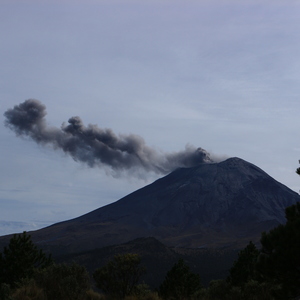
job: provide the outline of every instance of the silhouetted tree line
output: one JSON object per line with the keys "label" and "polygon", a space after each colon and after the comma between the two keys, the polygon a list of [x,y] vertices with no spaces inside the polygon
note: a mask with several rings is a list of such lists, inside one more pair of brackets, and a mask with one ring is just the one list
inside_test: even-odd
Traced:
{"label": "silhouetted tree line", "polygon": [[167,273],[164,280],[156,291],[151,291],[148,285],[140,282],[142,275],[147,271],[141,264],[140,255],[131,253],[117,255],[105,265],[93,273],[93,278],[97,291],[92,289],[92,281],[85,267],[75,263],[71,264],[55,264],[51,256],[38,249],[26,232],[13,237],[0,255],[0,300],[86,300],[139,299],[156,300],[163,299],[236,300],[256,300],[299,299],[300,293],[300,202],[286,209],[286,224],[278,226],[269,232],[262,232],[260,250],[251,242],[242,250],[230,270],[229,275],[226,279],[211,281],[207,288],[201,285],[200,276],[192,272],[183,259],[179,260]]}

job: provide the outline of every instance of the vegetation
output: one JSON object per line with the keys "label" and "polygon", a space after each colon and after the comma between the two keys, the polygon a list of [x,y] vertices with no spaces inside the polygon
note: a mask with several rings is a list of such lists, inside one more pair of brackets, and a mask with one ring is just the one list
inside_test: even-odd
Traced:
{"label": "vegetation", "polygon": [[34,277],[36,285],[42,289],[46,295],[48,300],[78,300],[83,299],[87,292],[90,288],[90,279],[88,273],[84,267],[74,263],[70,265],[64,264],[59,265],[55,264],[45,269],[37,271]]}
{"label": "vegetation", "polygon": [[300,207],[300,203],[298,203],[285,209],[287,221],[285,225],[281,224],[267,233],[263,232],[261,238],[261,243],[262,247],[259,252],[251,242],[244,250],[240,252],[238,259],[234,264],[230,271],[230,275],[227,281],[233,286],[239,287],[244,294],[253,295],[258,294],[265,295],[263,299],[292,299],[300,295]]}
{"label": "vegetation", "polygon": [[286,299],[290,297],[294,297],[300,295],[300,202],[286,209],[286,217],[287,221],[285,225],[280,225],[272,230],[268,233],[263,232],[261,240],[262,248],[257,265],[258,270],[264,280],[278,286],[281,286],[280,292],[276,297],[280,299]]}
{"label": "vegetation", "polygon": [[91,290],[89,274],[83,266],[74,263],[70,265],[64,264],[54,264],[44,269],[35,271],[35,273],[31,279],[23,279],[13,291],[10,298],[6,297],[1,299],[23,300],[25,299],[32,300],[92,300],[101,299],[99,294],[96,293]]}
{"label": "vegetation", "polygon": [[159,289],[159,294],[165,299],[191,299],[189,298],[202,288],[199,274],[195,274],[191,272],[188,266],[184,263],[183,259],[179,259],[179,260],[166,275],[165,279],[161,285]]}
{"label": "vegetation", "polygon": [[28,278],[32,278],[35,270],[44,268],[52,264],[52,260],[51,255],[46,255],[42,250],[38,250],[37,246],[31,241],[31,236],[24,232],[23,234],[15,235],[12,237],[7,247],[4,247],[3,253],[0,253],[0,283],[3,284],[4,283],[10,285],[11,287],[15,287],[21,279]]}
{"label": "vegetation", "polygon": [[248,281],[253,279],[254,281],[256,278],[256,272],[255,268],[259,254],[259,251],[254,244],[253,244],[251,240],[250,242],[246,247],[244,250],[240,251],[238,258],[239,259],[235,262],[230,270],[230,274],[227,280],[231,285],[236,286],[242,286],[248,282]]}
{"label": "vegetation", "polygon": [[100,289],[106,294],[122,299],[134,293],[140,279],[141,275],[145,272],[145,268],[140,265],[141,260],[139,255],[130,253],[122,255],[116,255],[113,260],[109,261],[106,265],[98,269],[94,272],[93,277],[96,283],[96,286]]}

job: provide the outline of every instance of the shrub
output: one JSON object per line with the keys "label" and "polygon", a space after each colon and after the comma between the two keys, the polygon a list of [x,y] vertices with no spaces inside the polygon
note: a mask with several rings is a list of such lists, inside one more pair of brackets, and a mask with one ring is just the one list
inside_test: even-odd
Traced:
{"label": "shrub", "polygon": [[129,254],[116,255],[113,260],[109,261],[108,264],[98,269],[94,272],[93,277],[96,283],[96,286],[108,295],[118,298],[122,299],[128,296],[133,294],[136,288],[141,276],[145,272],[145,268],[140,265],[141,258],[137,254],[127,253]]}
{"label": "shrub", "polygon": [[43,290],[39,287],[37,285],[35,281],[31,279],[30,281],[24,281],[20,287],[16,289],[12,295],[12,300],[47,300],[47,298]]}
{"label": "shrub", "polygon": [[90,289],[90,291],[89,289],[86,293],[86,297],[85,300],[105,300],[105,297],[102,295],[101,295],[98,293]]}
{"label": "shrub", "polygon": [[87,292],[90,288],[90,281],[88,273],[84,267],[74,263],[70,265],[66,264],[55,264],[43,270],[38,271],[35,276],[35,279],[38,286],[43,289],[47,297],[47,300],[80,300],[85,298]]}

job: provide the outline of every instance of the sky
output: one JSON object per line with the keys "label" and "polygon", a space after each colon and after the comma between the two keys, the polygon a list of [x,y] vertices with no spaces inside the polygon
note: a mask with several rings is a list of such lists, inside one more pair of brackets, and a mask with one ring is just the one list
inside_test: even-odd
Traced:
{"label": "sky", "polygon": [[191,149],[204,148],[215,161],[237,156],[256,165],[280,182],[299,193],[300,177],[295,173],[300,157],[300,143],[298,139],[300,80],[300,2],[268,0],[181,1],[81,0],[42,0],[1,0],[0,19],[0,97],[0,167],[0,235],[37,229],[82,215],[117,200],[165,175],[150,168],[143,168],[119,170],[99,162],[92,164],[77,158],[50,143],[38,143],[28,134],[16,135],[14,130],[5,124],[8,112],[31,98],[44,107],[43,125],[49,131],[62,132],[71,117],[79,117],[85,128],[92,128],[112,133],[118,140],[138,139],[147,151],[164,158]]}

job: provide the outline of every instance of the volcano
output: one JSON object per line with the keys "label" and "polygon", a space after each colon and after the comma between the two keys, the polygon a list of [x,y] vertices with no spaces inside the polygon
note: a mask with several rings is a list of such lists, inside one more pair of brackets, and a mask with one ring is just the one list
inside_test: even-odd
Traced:
{"label": "volcano", "polygon": [[115,202],[74,219],[56,224],[30,233],[35,243],[42,247],[50,250],[54,253],[69,253],[89,250],[110,245],[119,244],[141,237],[154,237],[165,244],[172,247],[197,248],[242,248],[251,241],[258,242],[262,231],[267,231],[279,224],[285,223],[285,208],[300,201],[300,195],[280,183],[256,166],[239,158],[230,158],[218,163],[203,163],[195,167],[178,169],[166,176],[138,190]]}

